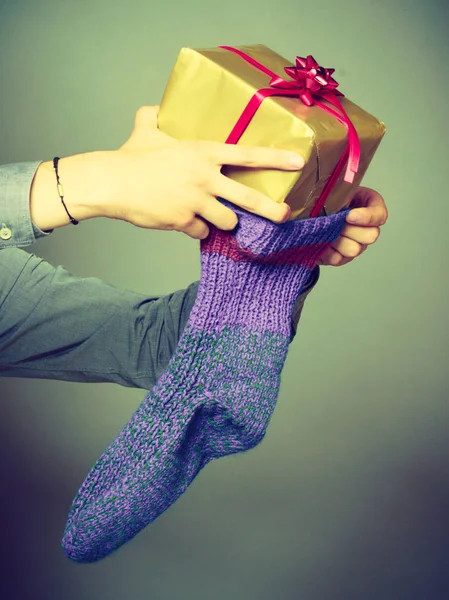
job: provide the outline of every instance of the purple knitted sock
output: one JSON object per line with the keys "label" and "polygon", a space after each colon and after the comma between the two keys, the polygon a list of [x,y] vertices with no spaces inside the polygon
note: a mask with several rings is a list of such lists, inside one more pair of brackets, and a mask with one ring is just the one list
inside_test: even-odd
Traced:
{"label": "purple knitted sock", "polygon": [[239,223],[232,232],[225,232],[210,225],[210,236],[201,242],[201,277],[197,297],[177,347],[165,371],[144,399],[130,420],[98,460],[83,483],[70,509],[62,544],[67,557],[79,562],[93,562],[106,556],[128,541],[171,506],[188,487],[202,468],[211,460],[253,448],[263,439],[277,400],[281,375],[291,338],[290,320],[296,299],[308,281],[312,270],[325,248],[340,235],[349,209],[328,216],[277,224],[247,212],[223,200],[239,216]]}

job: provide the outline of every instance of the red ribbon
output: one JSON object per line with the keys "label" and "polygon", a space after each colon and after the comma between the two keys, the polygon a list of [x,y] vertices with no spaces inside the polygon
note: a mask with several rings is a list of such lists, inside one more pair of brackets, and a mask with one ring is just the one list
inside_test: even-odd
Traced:
{"label": "red ribbon", "polygon": [[[348,128],[348,141],[344,151],[334,170],[328,179],[322,192],[309,216],[314,217],[319,214],[347,162],[347,167],[344,178],[345,182],[352,183],[359,166],[360,158],[360,142],[355,128],[338,98],[345,95],[336,89],[339,84],[330,76],[334,73],[334,69],[326,69],[320,66],[310,54],[306,58],[296,57],[296,66],[284,67],[285,72],[293,79],[285,80],[257,61],[239,50],[228,46],[219,46],[219,48],[234,52],[240,56],[249,63],[271,77],[270,87],[258,90],[251,98],[227,139],[225,143],[236,144],[249,124],[257,110],[265,98],[271,96],[297,96],[307,106],[316,105],[335,117]],[[323,104],[322,99],[341,111],[342,115],[330,106]]]}

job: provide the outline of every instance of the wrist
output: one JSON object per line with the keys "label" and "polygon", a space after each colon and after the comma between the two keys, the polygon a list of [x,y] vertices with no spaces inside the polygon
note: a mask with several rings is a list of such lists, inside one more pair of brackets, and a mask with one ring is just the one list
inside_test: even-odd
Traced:
{"label": "wrist", "polygon": [[[81,221],[91,218],[102,216],[101,203],[95,197],[93,182],[95,177],[94,165],[97,152],[90,152],[59,158],[58,171],[63,193],[64,202],[71,216],[77,220]],[[34,176],[30,190],[30,213],[31,219],[35,225],[44,231],[64,226],[70,224],[70,220],[59,195],[56,176],[52,160],[40,164]]]}

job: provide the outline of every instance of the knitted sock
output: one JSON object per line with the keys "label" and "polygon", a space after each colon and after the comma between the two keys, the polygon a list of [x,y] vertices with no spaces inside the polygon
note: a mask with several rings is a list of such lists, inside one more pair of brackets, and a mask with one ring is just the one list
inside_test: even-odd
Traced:
{"label": "knitted sock", "polygon": [[211,460],[253,448],[263,439],[277,400],[281,375],[291,338],[291,315],[297,298],[308,281],[312,270],[325,248],[340,235],[349,209],[327,216],[276,224],[221,200],[237,214],[240,222],[232,232],[225,232],[210,225],[209,237],[201,241],[201,276],[196,300],[176,349],[165,371],[144,399],[128,423],[98,460],[83,483],[71,507],[62,542],[66,555],[77,562],[92,562],[103,558],[128,541],[171,506],[188,487],[202,468]]}

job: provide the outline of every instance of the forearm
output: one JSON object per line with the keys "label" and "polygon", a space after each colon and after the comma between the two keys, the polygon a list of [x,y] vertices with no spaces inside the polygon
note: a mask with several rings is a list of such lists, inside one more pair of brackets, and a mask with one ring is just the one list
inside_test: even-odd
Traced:
{"label": "forearm", "polygon": [[[79,221],[104,215],[101,206],[102,200],[94,190],[99,190],[98,181],[96,177],[95,166],[98,161],[99,153],[95,152],[89,152],[60,158],[58,166],[58,172],[63,191],[64,202],[71,216]],[[52,160],[40,164],[33,179],[30,190],[30,213],[32,221],[42,230],[46,231],[70,224],[70,220],[60,198],[58,189],[56,176]]]}
{"label": "forearm", "polygon": [[196,298],[198,281],[168,295],[151,296],[120,288],[94,277],[78,277],[60,266],[54,266],[35,255],[15,247],[0,250],[0,377],[36,378],[89,383],[100,382],[115,383],[127,387],[150,389],[167,366],[176,348]]}

